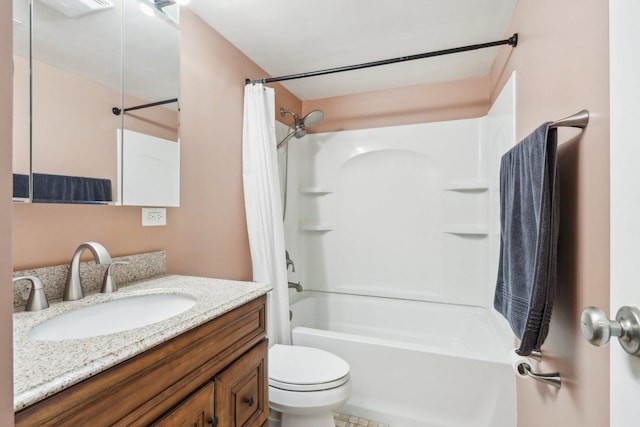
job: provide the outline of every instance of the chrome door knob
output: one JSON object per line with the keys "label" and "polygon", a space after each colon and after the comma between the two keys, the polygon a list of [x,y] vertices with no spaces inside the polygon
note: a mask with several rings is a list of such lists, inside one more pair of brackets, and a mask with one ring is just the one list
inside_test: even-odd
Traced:
{"label": "chrome door knob", "polygon": [[581,317],[581,327],[583,336],[587,339],[588,342],[596,346],[605,346],[610,340],[611,336],[619,336],[622,334],[622,330],[621,326],[618,322],[609,320],[607,315],[602,309],[595,307],[588,307],[583,310]]}
{"label": "chrome door knob", "polygon": [[632,355],[640,355],[640,311],[635,307],[623,306],[618,311],[616,315],[616,320],[609,320],[605,312],[599,308],[593,307],[588,307],[583,310],[581,317],[581,329],[584,337],[592,344],[598,346],[603,346],[607,344],[612,336],[617,337],[621,345],[626,352]]}

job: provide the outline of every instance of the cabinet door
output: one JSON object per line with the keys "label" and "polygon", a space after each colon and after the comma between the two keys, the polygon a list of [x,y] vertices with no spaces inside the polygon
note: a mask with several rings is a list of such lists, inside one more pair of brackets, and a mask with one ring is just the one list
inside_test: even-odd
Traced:
{"label": "cabinet door", "polygon": [[268,418],[268,394],[267,359],[267,341],[265,340],[255,346],[237,360],[214,379],[216,389],[215,394],[215,412],[221,426],[238,427],[261,427]]}
{"label": "cabinet door", "polygon": [[175,408],[152,425],[154,427],[205,427],[217,425],[214,421],[213,407],[214,401],[214,383],[210,382],[186,399]]}

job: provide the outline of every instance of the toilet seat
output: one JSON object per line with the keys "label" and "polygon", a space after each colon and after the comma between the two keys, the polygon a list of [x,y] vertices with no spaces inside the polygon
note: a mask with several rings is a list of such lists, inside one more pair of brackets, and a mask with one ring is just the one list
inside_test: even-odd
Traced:
{"label": "toilet seat", "polygon": [[349,372],[350,368],[347,362],[335,355],[326,351],[309,347],[282,345],[277,344],[269,349],[269,386],[288,391],[316,391],[327,390],[339,387],[349,381]]}
{"label": "toilet seat", "polygon": [[269,386],[288,391],[303,391],[303,392],[327,390],[331,389],[336,388],[346,383],[350,379],[349,374],[339,379],[331,382],[314,384],[296,384],[280,382],[276,380],[269,378]]}

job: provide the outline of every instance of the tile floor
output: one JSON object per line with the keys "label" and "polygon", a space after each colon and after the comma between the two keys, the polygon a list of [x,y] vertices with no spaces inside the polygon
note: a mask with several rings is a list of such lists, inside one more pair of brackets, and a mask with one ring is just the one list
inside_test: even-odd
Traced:
{"label": "tile floor", "polygon": [[381,423],[374,421],[358,418],[359,417],[334,412],[333,414],[335,422],[336,427],[389,427],[388,424]]}

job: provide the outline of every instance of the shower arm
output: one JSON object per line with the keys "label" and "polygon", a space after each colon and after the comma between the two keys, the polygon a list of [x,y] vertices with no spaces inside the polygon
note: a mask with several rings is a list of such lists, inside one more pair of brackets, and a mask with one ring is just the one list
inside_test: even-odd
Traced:
{"label": "shower arm", "polygon": [[283,117],[288,113],[292,115],[294,122],[288,128],[292,128],[296,127],[304,121],[300,118],[298,114],[290,110],[289,110],[282,108],[280,110],[280,115]]}

